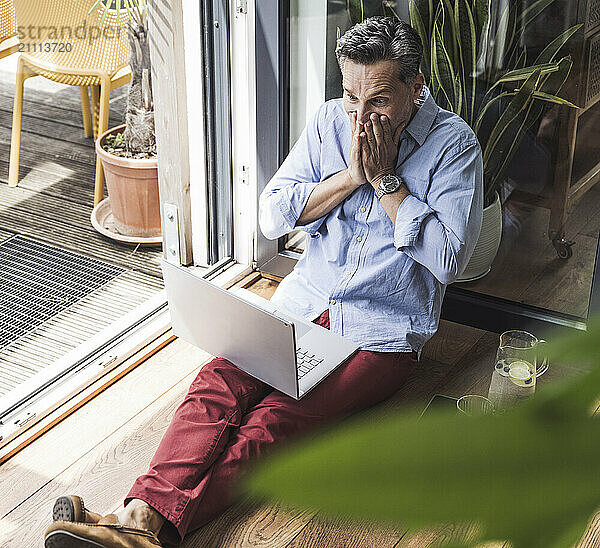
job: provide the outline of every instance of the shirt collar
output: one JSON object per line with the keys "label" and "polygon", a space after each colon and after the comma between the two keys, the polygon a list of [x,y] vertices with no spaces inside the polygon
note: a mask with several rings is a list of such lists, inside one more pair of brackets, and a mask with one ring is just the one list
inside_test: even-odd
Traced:
{"label": "shirt collar", "polygon": [[439,108],[435,102],[428,88],[424,85],[421,94],[415,103],[419,108],[406,128],[406,130],[417,142],[421,146],[424,142],[428,134],[439,111]]}

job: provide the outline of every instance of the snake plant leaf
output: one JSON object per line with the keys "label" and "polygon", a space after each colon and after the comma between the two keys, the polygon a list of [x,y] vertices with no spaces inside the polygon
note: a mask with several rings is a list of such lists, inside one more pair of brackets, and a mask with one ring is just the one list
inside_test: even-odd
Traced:
{"label": "snake plant leaf", "polygon": [[507,43],[506,45],[509,24],[509,20],[511,17],[511,5],[508,1],[499,19],[490,51],[488,66],[488,84],[491,84],[495,80],[494,76],[496,71],[502,64],[501,54],[506,50]]}
{"label": "snake plant leaf", "polygon": [[558,70],[548,75],[542,79],[542,83],[539,90],[546,93],[557,94],[569,76],[573,63],[570,57],[563,57],[558,63]]}
{"label": "snake plant leaf", "polygon": [[410,4],[413,4],[414,9],[419,12],[420,17],[425,29],[427,36],[431,37],[432,32],[433,28],[433,24],[435,15],[434,0],[410,0]]}
{"label": "snake plant leaf", "polygon": [[351,20],[352,24],[359,23],[370,17],[384,15],[384,12],[382,2],[373,2],[362,0],[347,0],[347,11]]}
{"label": "snake plant leaf", "polygon": [[514,66],[516,70],[525,68],[527,57],[527,50],[524,46],[523,49],[520,54],[516,61]]}
{"label": "snake plant leaf", "polygon": [[532,4],[525,9],[523,11],[519,17],[519,27],[524,30],[535,18],[551,4],[555,1],[553,0],[538,0]]}
{"label": "snake plant leaf", "polygon": [[[444,12],[443,22],[441,29],[443,41],[451,63],[453,67],[458,67],[459,63],[457,42],[459,39],[455,23],[455,18],[453,15],[453,9],[452,0],[442,0],[438,8]],[[457,74],[459,73],[455,70]]]}
{"label": "snake plant leaf", "polygon": [[432,69],[442,94],[447,102],[447,107],[454,112],[456,99],[455,94],[455,74],[441,34],[441,27],[443,27],[443,11],[441,11],[441,17],[437,18],[434,24],[434,33],[432,39]]}
{"label": "snake plant leaf", "polygon": [[540,53],[535,61],[535,65],[552,62],[560,50],[569,39],[584,25],[579,24],[574,26],[573,26],[566,30],[558,36]]}
{"label": "snake plant leaf", "polygon": [[510,0],[507,2],[508,6],[508,18],[506,30],[505,45],[505,50],[504,55],[505,59],[508,59],[507,66],[513,66],[516,53],[516,45],[518,45],[518,36],[522,33],[522,28],[518,26],[517,8],[515,9],[514,3]]}
{"label": "snake plant leaf", "polygon": [[425,27],[422,17],[415,0],[410,0],[409,5],[409,12],[411,24],[415,29],[419,35],[423,44],[424,54],[422,60],[422,66],[421,68],[428,83],[431,79],[431,68],[430,57],[427,53],[430,51],[429,38],[428,32]]}
{"label": "snake plant leaf", "polygon": [[558,61],[558,70],[549,74],[542,78],[539,86],[534,92],[534,99],[538,99],[533,105],[528,115],[527,127],[531,127],[536,120],[542,115],[544,107],[543,103],[554,102],[558,102],[550,98],[556,98],[565,106],[578,108],[575,104],[557,96],[557,94],[568,77],[572,67],[572,62],[570,58],[566,57]]}
{"label": "snake plant leaf", "polygon": [[490,0],[473,0],[473,12],[475,23],[475,35],[478,40],[482,40],[489,23]]}
{"label": "snake plant leaf", "polygon": [[530,76],[535,70],[540,69],[544,75],[558,70],[558,63],[549,63],[536,66],[531,66],[506,72],[502,77],[499,77],[495,83],[489,87],[482,101],[482,105],[486,105],[489,100],[494,96],[496,90],[502,83],[524,80]]}
{"label": "snake plant leaf", "polygon": [[350,18],[351,23],[354,24],[362,22],[364,19],[364,0],[347,0],[347,12]]}
{"label": "snake plant leaf", "polygon": [[[553,103],[567,106],[571,108],[581,108],[576,105],[561,97],[540,91],[534,90],[533,94],[533,98],[545,102]],[[516,92],[503,92],[489,101],[481,111],[474,125],[474,131],[478,130],[484,117],[487,112],[495,103],[500,101],[507,97],[516,95]]]}
{"label": "snake plant leaf", "polygon": [[513,98],[493,128],[485,148],[484,157],[484,164],[488,160],[498,140],[503,134],[509,124],[523,113],[532,96],[534,90],[537,85],[541,71],[537,68],[527,79]]}
{"label": "snake plant leaf", "polygon": [[579,106],[565,99],[558,96],[547,93],[540,91],[534,91],[533,96],[534,98],[539,99],[543,101],[553,103],[567,106],[571,108],[579,109]]}
{"label": "snake plant leaf", "polygon": [[465,96],[464,118],[471,126],[473,117],[476,93],[477,59],[477,39],[475,23],[471,9],[467,0],[455,0],[454,14],[460,61],[459,66],[462,79],[462,85],[466,93],[468,88],[470,92],[470,97]]}
{"label": "snake plant leaf", "polygon": [[[484,191],[484,200],[486,204],[493,200],[494,194],[504,179],[504,174],[515,152],[521,144],[524,135],[530,124],[533,101],[533,92],[529,101],[525,104],[523,112],[507,124],[503,133],[492,148],[487,162],[484,162],[484,177],[487,177],[488,183]],[[516,92],[515,97],[519,94]]]}
{"label": "snake plant leaf", "polygon": [[557,71],[558,69],[558,63],[544,63],[546,64],[533,65],[520,69],[512,70],[506,73],[500,78],[497,80],[497,84],[501,83],[525,80],[531,76],[535,72],[539,70],[542,75]]}
{"label": "snake plant leaf", "polygon": [[478,116],[473,127],[476,134],[479,132],[482,123],[485,116],[489,109],[496,105],[496,103],[500,103],[503,99],[509,96],[514,96],[517,92],[502,92],[496,96],[486,102],[479,111]]}
{"label": "snake plant leaf", "polygon": [[515,95],[493,128],[484,150],[484,176],[487,180],[484,196],[485,203],[489,203],[503,178],[504,172],[521,141],[528,122],[528,117],[531,107],[533,92],[539,81],[540,71],[538,70],[532,74]]}

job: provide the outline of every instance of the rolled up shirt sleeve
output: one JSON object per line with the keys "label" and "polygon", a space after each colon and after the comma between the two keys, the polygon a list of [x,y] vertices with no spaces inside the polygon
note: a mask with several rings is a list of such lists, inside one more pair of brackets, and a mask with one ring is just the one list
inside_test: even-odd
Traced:
{"label": "rolled up shirt sleeve", "polygon": [[311,119],[281,166],[262,192],[259,201],[259,223],[264,236],[269,239],[275,239],[289,233],[295,229],[299,229],[311,235],[315,234],[323,222],[325,216],[305,225],[297,226],[298,221],[313,190],[321,182],[321,150],[322,140],[320,131],[321,121],[325,113],[325,106],[322,106]]}
{"label": "rolled up shirt sleeve", "polygon": [[462,272],[466,266],[474,248],[481,228],[483,205],[483,169],[480,145],[475,140],[461,144],[449,151],[432,177],[430,189],[424,202],[412,195],[406,197],[398,208],[394,232],[394,243],[396,248],[427,268],[442,284],[452,283]]}

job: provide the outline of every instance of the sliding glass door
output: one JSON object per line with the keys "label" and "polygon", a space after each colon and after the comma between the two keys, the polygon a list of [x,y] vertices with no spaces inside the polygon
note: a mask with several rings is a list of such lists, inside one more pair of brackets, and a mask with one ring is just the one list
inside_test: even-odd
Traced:
{"label": "sliding glass door", "polygon": [[[600,282],[598,274],[600,187],[600,89],[600,20],[590,1],[557,0],[533,17],[535,1],[491,0],[488,26],[478,55],[476,104],[482,111],[486,101],[503,93],[490,107],[476,131],[485,152],[484,161],[491,167],[495,160],[504,172],[495,185],[498,199],[485,210],[495,209],[496,217],[485,230],[496,231],[499,246],[485,267],[471,264],[461,280],[448,288],[443,311],[444,317],[496,331],[509,327],[557,324],[583,329],[590,314],[600,311]],[[408,0],[393,2],[351,2],[332,0],[325,2],[269,2],[262,8],[258,2],[257,24],[270,20],[271,26],[263,26],[261,40],[277,50],[277,56],[271,56],[273,77],[261,80],[257,74],[257,84],[272,101],[261,108],[277,110],[278,129],[270,127],[270,142],[258,143],[260,156],[263,145],[279,151],[279,158],[262,171],[262,189],[297,138],[307,120],[322,101],[341,96],[341,75],[334,53],[337,37],[354,23],[369,15],[393,15],[409,20]],[[495,82],[511,71],[549,61],[539,77],[539,91],[553,97],[530,102],[508,149],[494,148],[493,131],[510,102],[513,90],[525,81],[516,79],[512,88]],[[303,250],[303,232],[297,231],[275,243],[259,238],[259,265],[263,270],[282,276],[288,273]],[[423,67],[432,93],[441,107],[458,112],[475,128],[475,119],[446,98],[426,61]],[[432,2],[434,21],[438,10],[450,9],[448,3]],[[444,37],[450,51],[451,37]],[[548,43],[557,46],[549,53]],[[486,173],[488,185],[493,173]]]}

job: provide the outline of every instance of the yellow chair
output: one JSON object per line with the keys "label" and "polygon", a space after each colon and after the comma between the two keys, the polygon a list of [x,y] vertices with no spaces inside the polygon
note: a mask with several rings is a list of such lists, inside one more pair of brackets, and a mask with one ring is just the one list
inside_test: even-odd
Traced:
{"label": "yellow chair", "polygon": [[[20,139],[24,81],[30,77],[42,76],[57,82],[80,87],[84,128],[86,136],[102,134],[107,129],[109,112],[109,97],[112,90],[129,82],[131,76],[129,64],[130,47],[124,25],[128,16],[124,10],[117,21],[115,12],[111,10],[102,23],[103,10],[96,9],[88,13],[97,0],[14,0],[17,21],[20,29],[21,51],[18,61],[13,113],[11,148],[9,168],[9,186],[18,186]],[[94,206],[104,198],[104,177],[101,162],[96,158]],[[87,87],[91,88],[93,117],[92,121]]]}
{"label": "yellow chair", "polygon": [[1,59],[17,51],[19,47],[19,41],[17,33],[17,26],[13,4],[12,0],[0,0],[0,59]]}

